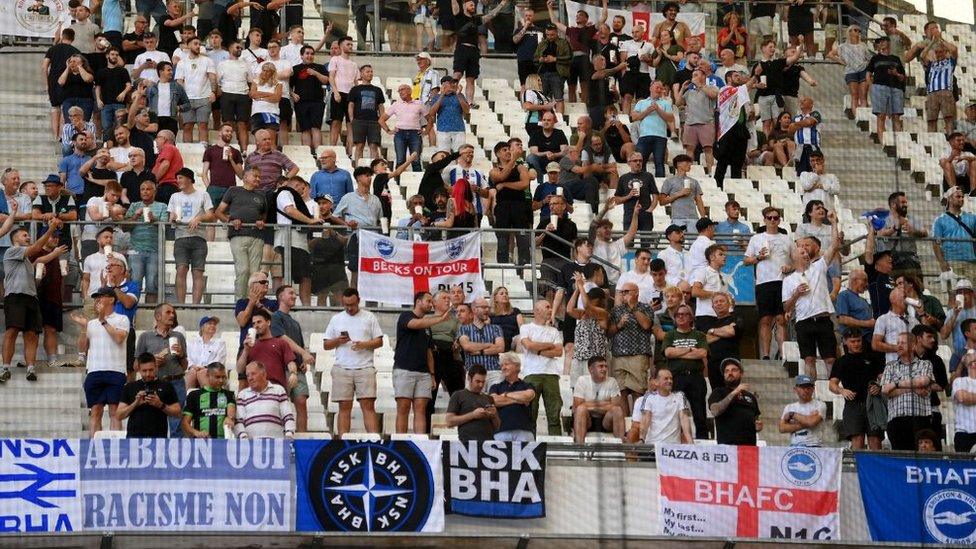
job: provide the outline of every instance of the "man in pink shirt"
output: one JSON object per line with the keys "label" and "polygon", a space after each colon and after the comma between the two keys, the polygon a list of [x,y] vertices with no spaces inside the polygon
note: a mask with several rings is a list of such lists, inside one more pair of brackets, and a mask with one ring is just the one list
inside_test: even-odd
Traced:
{"label": "man in pink shirt", "polygon": [[[352,37],[346,36],[339,40],[340,55],[334,55],[328,63],[329,80],[332,84],[330,131],[330,145],[335,146],[338,142],[343,120],[348,120],[348,96],[349,92],[355,84],[359,73],[358,64],[350,59],[353,46]],[[346,144],[347,150],[351,152],[351,127],[347,127]]]}
{"label": "man in pink shirt", "polygon": [[[416,154],[416,158],[412,164],[412,170],[417,172],[422,171],[420,159],[422,152],[422,143],[421,130],[424,120],[424,105],[419,101],[413,100],[411,86],[407,84],[401,84],[397,90],[400,100],[387,108],[379,120],[380,125],[385,132],[393,134],[396,154],[396,166],[402,165],[405,161],[408,151]],[[392,116],[396,116],[396,126],[392,129],[388,126],[387,121]]]}

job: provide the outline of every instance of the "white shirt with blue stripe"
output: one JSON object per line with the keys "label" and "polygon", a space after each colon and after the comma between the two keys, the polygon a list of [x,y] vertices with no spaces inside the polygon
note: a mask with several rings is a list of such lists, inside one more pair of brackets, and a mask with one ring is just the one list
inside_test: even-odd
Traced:
{"label": "white shirt with blue stripe", "polygon": [[942,60],[930,63],[928,67],[928,78],[926,84],[928,94],[939,91],[953,90],[953,75],[956,65],[956,59],[948,57]]}
{"label": "white shirt with blue stripe", "polygon": [[819,111],[814,111],[805,114],[800,113],[793,117],[793,123],[798,123],[812,117],[818,123],[812,126],[799,128],[794,135],[794,140],[797,145],[811,145],[817,148],[820,148],[820,134],[819,125],[822,119]]}

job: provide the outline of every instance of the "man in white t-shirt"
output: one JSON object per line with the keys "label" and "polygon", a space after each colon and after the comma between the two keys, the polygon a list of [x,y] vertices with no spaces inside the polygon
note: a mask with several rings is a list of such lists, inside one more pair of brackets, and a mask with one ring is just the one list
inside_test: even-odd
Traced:
{"label": "man in white t-shirt", "polygon": [[[615,287],[619,288],[626,284],[631,283],[637,286],[639,292],[638,301],[650,305],[653,294],[654,282],[650,269],[651,260],[651,253],[648,249],[640,248],[635,253],[634,266],[633,270],[627,271],[621,274]],[[616,294],[616,304],[622,304],[622,295]]]}
{"label": "man in white t-shirt", "polygon": [[706,332],[714,326],[717,316],[711,302],[711,297],[717,293],[726,291],[730,280],[721,272],[727,260],[726,246],[719,244],[714,244],[705,249],[707,265],[695,271],[690,280],[692,286],[691,291],[692,296],[696,298],[695,327],[698,331]]}
{"label": "man in white t-shirt", "polygon": [[759,339],[760,355],[764,361],[770,358],[772,334],[774,323],[776,328],[777,348],[781,355],[786,332],[786,325],[782,295],[782,283],[786,274],[792,271],[791,251],[794,247],[789,235],[780,233],[779,228],[783,212],[777,208],[769,206],[762,210],[765,230],[752,236],[746,248],[743,263],[747,265],[755,265],[755,292],[757,312],[759,316]]}
{"label": "man in white t-shirt", "polygon": [[667,442],[672,443],[693,443],[691,415],[689,403],[682,392],[672,392],[673,378],[671,371],[665,368],[660,368],[654,377],[649,378],[649,391],[635,402],[632,418],[632,423],[639,426],[639,440],[645,444],[654,445]]}
{"label": "man in white t-shirt", "polygon": [[530,422],[534,427],[537,419],[540,399],[544,399],[549,436],[559,436],[563,434],[560,416],[562,405],[559,382],[562,371],[563,341],[561,332],[551,325],[552,305],[544,299],[534,303],[532,323],[523,324],[519,329],[519,334],[516,339],[515,348],[521,352],[523,380],[535,389],[536,396],[530,407]]}
{"label": "man in white t-shirt", "polygon": [[292,229],[290,235],[279,225],[313,225],[322,224],[322,220],[312,217],[301,197],[305,195],[308,189],[308,183],[300,176],[292,176],[286,181],[284,186],[275,191],[276,221],[279,226],[275,232],[274,243],[275,252],[283,257],[285,245],[290,245],[292,282],[299,285],[299,295],[304,306],[311,306],[311,257],[309,251],[307,234],[301,229]]}
{"label": "man in white t-shirt", "polygon": [[221,118],[223,122],[234,124],[239,144],[242,151],[247,149],[249,139],[248,128],[251,111],[251,99],[249,95],[249,85],[252,78],[248,63],[240,58],[244,48],[238,39],[232,39],[228,44],[228,50],[229,58],[217,65],[217,81],[220,92],[220,102]]}
{"label": "man in white t-shirt", "polygon": [[822,428],[826,413],[826,406],[823,401],[813,399],[815,384],[813,379],[806,375],[800,374],[795,379],[794,390],[799,400],[786,405],[779,421],[779,433],[790,433],[790,446],[818,447],[822,445]]}
{"label": "man in white t-shirt", "polygon": [[121,421],[116,418],[116,411],[122,395],[122,389],[126,382],[126,353],[125,344],[130,326],[128,317],[114,312],[116,294],[112,288],[102,287],[93,293],[95,319],[89,320],[75,312],[70,318],[82,328],[78,344],[79,352],[87,353],[84,387],[87,405],[90,409],[89,424],[89,434],[92,439],[97,431],[102,430],[102,419],[104,407],[108,405],[111,419],[110,425],[112,430],[122,430]]}
{"label": "man in white t-shirt", "polygon": [[672,224],[665,229],[665,235],[669,245],[658,253],[658,257],[664,261],[666,269],[666,280],[669,285],[677,286],[684,291],[691,291],[686,280],[688,273],[688,252],[684,250],[685,227],[677,224]]}
{"label": "man in white t-shirt", "polygon": [[579,377],[573,391],[573,410],[574,426],[573,431],[574,441],[578,444],[583,444],[587,433],[591,431],[602,432],[612,432],[616,438],[623,440],[625,424],[624,406],[616,378],[609,376],[609,368],[607,360],[603,357],[591,357],[588,362],[589,373]]}
{"label": "man in white t-shirt", "polygon": [[374,351],[383,345],[383,333],[374,314],[361,308],[359,293],[355,288],[347,288],[342,292],[341,301],[344,310],[331,318],[325,332],[323,346],[325,350],[336,349],[335,361],[331,371],[332,381],[332,390],[330,397],[340,405],[335,436],[339,437],[351,429],[351,416],[354,396],[358,401],[363,412],[364,426],[367,432],[379,433],[378,417],[375,410],[376,390],[376,370],[373,364]]}
{"label": "man in white t-shirt", "polygon": [[952,398],[955,416],[955,424],[954,447],[955,451],[961,453],[969,453],[976,444],[976,351],[970,351],[964,355],[960,362],[960,366],[966,371],[967,375],[958,377],[952,383]]}
{"label": "man in white t-shirt", "polygon": [[114,228],[107,226],[99,230],[94,237],[97,244],[97,251],[87,256],[82,263],[81,295],[86,296],[91,291],[105,285],[107,281],[107,269],[109,254],[113,257],[119,258],[125,261],[125,257],[121,254],[114,251]]}
{"label": "man in white t-shirt", "polygon": [[697,270],[706,267],[708,262],[705,256],[706,249],[715,244],[714,236],[717,223],[706,217],[702,217],[696,223],[696,227],[698,235],[690,247],[687,254],[686,271],[685,281],[690,284]]}
{"label": "man in white t-shirt", "polygon": [[176,81],[184,87],[190,102],[190,109],[182,113],[183,129],[183,141],[189,143],[193,141],[193,132],[194,124],[198,125],[198,140],[203,143],[209,140],[208,130],[212,104],[216,100],[217,80],[217,73],[216,66],[212,60],[201,52],[201,41],[197,36],[187,41],[188,53],[183,61],[176,66],[175,75]]}
{"label": "man in white t-shirt", "polygon": [[811,200],[820,200],[828,211],[834,211],[834,197],[839,194],[840,182],[836,175],[826,173],[823,154],[811,153],[810,163],[813,170],[802,172],[799,176],[798,182],[803,192],[802,201],[804,208]]}
{"label": "man in white t-shirt", "polygon": [[192,269],[193,288],[192,293],[193,304],[202,302],[204,279],[204,272],[208,250],[208,243],[204,237],[204,229],[199,227],[200,223],[214,221],[212,198],[208,193],[196,190],[194,183],[194,172],[188,168],[183,168],[177,172],[177,183],[180,191],[171,196],[168,203],[169,221],[176,224],[173,254],[177,267],[175,283],[176,298],[179,303],[185,303],[187,289],[186,282],[187,274]]}
{"label": "man in white t-shirt", "polygon": [[158,40],[157,36],[151,32],[145,32],[143,40],[146,50],[135,58],[131,72],[132,80],[144,79],[150,82],[159,82],[159,77],[155,66],[162,62],[169,62],[170,58],[167,53],[157,50]]}
{"label": "man in white t-shirt", "polygon": [[785,311],[794,318],[799,350],[804,361],[806,374],[816,380],[816,358],[818,352],[827,364],[828,372],[835,359],[837,346],[833,323],[830,317],[835,310],[830,297],[830,285],[827,275],[828,266],[839,247],[840,239],[835,215],[831,212],[832,241],[826,251],[821,256],[819,243],[810,237],[798,240],[793,251],[793,262],[794,272],[785,278],[782,289],[782,296]]}
{"label": "man in white t-shirt", "polygon": [[885,354],[885,364],[898,360],[898,350],[897,343],[899,335],[905,332],[910,332],[918,323],[915,311],[909,310],[904,292],[901,288],[896,288],[889,293],[890,306],[889,311],[880,316],[876,319],[873,331],[871,345],[873,351]]}
{"label": "man in white t-shirt", "polygon": [[627,232],[620,238],[613,240],[612,235],[613,223],[605,218],[598,219],[594,225],[593,256],[604,260],[620,269],[607,268],[607,282],[612,286],[616,286],[621,273],[623,263],[622,258],[627,252],[627,248],[632,244],[638,229],[638,215],[636,215],[640,210],[639,203],[635,208],[635,213],[632,217],[632,221]]}

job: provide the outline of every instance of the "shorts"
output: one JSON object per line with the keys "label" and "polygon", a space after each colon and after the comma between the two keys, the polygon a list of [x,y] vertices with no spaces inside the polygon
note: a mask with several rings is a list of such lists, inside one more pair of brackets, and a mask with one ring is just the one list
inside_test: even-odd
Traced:
{"label": "shorts", "polygon": [[644,355],[612,357],[610,366],[618,385],[621,390],[630,390],[637,393],[642,393],[646,390],[648,373],[651,366],[651,357]]}
{"label": "shorts", "polygon": [[191,236],[177,239],[174,243],[174,247],[173,251],[175,262],[178,267],[188,265],[194,270],[204,270],[205,265],[208,252],[208,243],[203,237]]}
{"label": "shorts", "polygon": [[305,373],[299,370],[297,377],[298,381],[295,387],[289,390],[289,397],[292,401],[301,396],[308,397],[310,393]]}
{"label": "shorts", "polygon": [[55,80],[55,83],[51,84],[49,82],[48,90],[48,94],[49,102],[51,106],[56,108],[60,107],[63,103],[61,87],[57,85]]}
{"label": "shorts", "polygon": [[290,126],[293,115],[293,109],[291,100],[286,98],[279,99],[279,120],[281,124],[287,124]]}
{"label": "shorts", "polygon": [[950,90],[941,90],[939,91],[931,92],[927,94],[925,101],[926,120],[931,121],[938,120],[940,114],[945,118],[955,118],[957,114],[955,100]]}
{"label": "shorts", "polygon": [[271,113],[258,113],[252,115],[250,119],[250,130],[252,134],[262,129],[267,129],[277,131],[280,126],[280,119],[279,115]]}
{"label": "shorts", "polygon": [[855,83],[860,83],[866,81],[866,70],[862,70],[857,72],[849,73],[845,73],[844,78],[846,84]]}
{"label": "shorts", "polygon": [[542,93],[547,97],[551,98],[555,101],[563,101],[564,97],[563,92],[565,83],[565,79],[556,72],[548,72],[539,75],[542,82]]}
{"label": "shorts", "polygon": [[537,69],[536,65],[534,61],[529,60],[527,61],[517,61],[517,66],[518,76],[520,84],[524,85],[525,82],[528,75],[536,73]]}
{"label": "shorts", "polygon": [[866,401],[862,400],[855,401],[845,401],[841,425],[841,432],[847,439],[857,435],[864,435],[879,436],[882,434],[880,429],[876,430],[871,430],[866,409]]}
{"label": "shorts", "polygon": [[592,67],[589,59],[587,55],[576,55],[575,52],[570,62],[570,70],[569,83],[574,85],[578,82],[589,82],[592,71]]}
{"label": "shorts", "polygon": [[312,284],[311,290],[313,294],[326,293],[338,296],[350,285],[344,273],[341,280],[328,280],[333,277],[323,277],[315,276],[323,269],[318,269],[313,269]]}
{"label": "shorts", "polygon": [[795,328],[798,346],[801,358],[814,357],[819,356],[823,359],[830,359],[835,358],[837,345],[834,333],[834,327],[829,315],[823,315],[802,320],[797,322]]}
{"label": "shorts", "polygon": [[57,332],[63,332],[63,319],[64,313],[62,304],[50,301],[42,298],[39,303],[43,327],[48,327],[52,328]]}
{"label": "shorts", "polygon": [[375,399],[377,394],[376,369],[372,367],[357,369],[350,369],[334,366],[331,371],[332,381],[332,389],[330,393],[330,401],[339,402],[352,401],[354,397],[358,399]]}
{"label": "shorts", "polygon": [[755,292],[757,312],[759,317],[784,315],[785,311],[783,304],[782,293],[782,281],[773,281],[755,285]]}
{"label": "shorts", "polygon": [[112,371],[96,371],[87,373],[83,384],[86,400],[86,404],[90,408],[98,404],[117,404],[121,401],[122,391],[126,381],[126,376],[124,373]]}
{"label": "shorts", "polygon": [[264,244],[268,246],[274,246],[274,227],[267,227],[261,231],[261,238]]}
{"label": "shorts", "polygon": [[704,124],[685,124],[682,136],[682,141],[684,145],[692,147],[698,146],[705,147],[711,147],[714,145],[716,133],[714,123],[706,123]]}
{"label": "shorts", "polygon": [[26,294],[15,293],[5,296],[3,305],[5,317],[5,329],[16,329],[22,332],[28,332],[41,333],[43,330],[43,322],[41,312],[37,297]]}
{"label": "shorts", "polygon": [[605,413],[601,412],[590,412],[590,426],[586,432],[603,433],[610,432],[603,428],[603,421],[606,415]]}
{"label": "shorts", "polygon": [[478,47],[460,43],[455,46],[452,69],[454,73],[458,73],[470,78],[477,78],[480,74],[480,51]]}
{"label": "shorts", "polygon": [[248,95],[223,92],[220,98],[220,107],[221,117],[223,122],[248,122],[251,115],[251,108],[252,100]]}
{"label": "shorts", "polygon": [[202,99],[190,99],[190,108],[182,113],[182,120],[184,124],[203,123],[209,122],[211,111],[211,102],[206,98]]}
{"label": "shorts", "polygon": [[872,109],[872,114],[902,115],[904,112],[904,91],[895,87],[873,84],[870,89],[870,93]]}
{"label": "shorts", "polygon": [[353,143],[357,144],[366,143],[379,145],[381,137],[379,124],[377,121],[363,120],[352,120]]}
{"label": "shorts", "polygon": [[808,35],[814,31],[814,20],[812,12],[808,4],[807,5],[791,6],[789,10],[787,23],[788,29],[788,35],[791,37],[802,35]]}
{"label": "shorts", "polygon": [[768,16],[764,16],[760,17],[755,17],[750,20],[748,26],[748,35],[755,37],[760,36],[765,37],[774,35],[774,31],[773,18]]}
{"label": "shorts", "polygon": [[[304,280],[311,278],[311,261],[309,251],[291,246],[291,262],[292,282],[299,283]],[[274,251],[284,257],[284,248],[281,246],[276,246]]]}
{"label": "shorts", "polygon": [[649,96],[649,89],[651,82],[650,74],[628,70],[628,71],[620,80],[620,91],[622,95],[631,95],[639,99],[642,99]]}
{"label": "shorts", "polygon": [[325,110],[325,104],[322,102],[300,102],[295,104],[295,109],[296,120],[299,131],[307,131],[313,129],[321,129],[324,118]]}
{"label": "shorts", "polygon": [[220,204],[222,198],[229,188],[216,185],[212,183],[206,188],[207,195],[209,195],[213,204]]}
{"label": "shorts", "polygon": [[782,110],[777,104],[775,95],[770,95],[768,96],[761,96],[757,97],[756,104],[758,108],[758,115],[761,120],[774,120]]}
{"label": "shorts", "polygon": [[330,95],[330,111],[331,115],[330,122],[341,122],[348,119],[348,105],[349,103],[348,94],[340,92],[340,100],[336,101],[334,97],[334,93]]}
{"label": "shorts", "polygon": [[430,399],[432,394],[431,389],[431,382],[432,378],[430,374],[426,372],[417,372],[394,368],[392,378],[395,398],[418,399]]}

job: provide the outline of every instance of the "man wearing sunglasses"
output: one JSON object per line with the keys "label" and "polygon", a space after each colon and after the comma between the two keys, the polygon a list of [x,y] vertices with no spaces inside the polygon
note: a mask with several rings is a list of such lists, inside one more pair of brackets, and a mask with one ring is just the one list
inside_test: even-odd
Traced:
{"label": "man wearing sunglasses", "polygon": [[252,326],[252,319],[255,312],[262,309],[267,312],[269,316],[279,309],[277,301],[266,297],[270,290],[270,282],[267,272],[259,271],[252,274],[248,280],[248,292],[247,297],[238,299],[235,305],[235,318],[240,328],[240,346],[242,347],[249,330]]}
{"label": "man wearing sunglasses", "polygon": [[772,334],[774,324],[776,329],[777,350],[781,353],[786,332],[786,325],[782,297],[782,283],[785,275],[792,271],[790,253],[792,243],[788,235],[779,231],[782,213],[779,209],[770,206],[763,209],[765,230],[751,237],[745,251],[744,264],[756,266],[755,280],[756,284],[755,292],[759,322],[759,336],[760,356],[765,360],[770,359]]}
{"label": "man wearing sunglasses", "polygon": [[674,379],[673,390],[684,393],[691,408],[697,438],[707,438],[707,429],[705,408],[706,402],[706,379],[707,339],[704,333],[693,328],[693,310],[687,305],[680,305],[674,313],[675,329],[669,331],[665,334],[663,346],[666,363],[660,366],[671,370]]}

